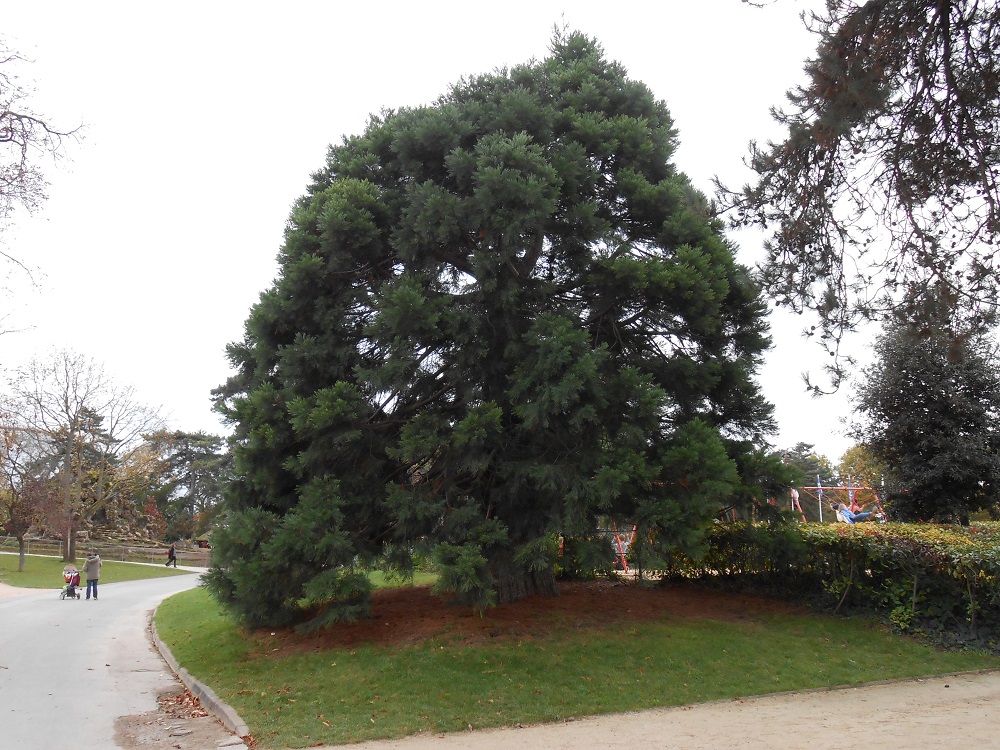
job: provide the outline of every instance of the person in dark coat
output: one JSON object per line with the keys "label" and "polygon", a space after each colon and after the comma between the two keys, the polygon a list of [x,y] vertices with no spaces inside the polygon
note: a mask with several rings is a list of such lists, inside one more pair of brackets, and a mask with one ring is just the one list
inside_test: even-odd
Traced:
{"label": "person in dark coat", "polygon": [[98,581],[102,562],[100,556],[95,552],[91,550],[84,564],[84,573],[86,580],[86,599],[90,600],[92,592],[95,602],[98,597]]}

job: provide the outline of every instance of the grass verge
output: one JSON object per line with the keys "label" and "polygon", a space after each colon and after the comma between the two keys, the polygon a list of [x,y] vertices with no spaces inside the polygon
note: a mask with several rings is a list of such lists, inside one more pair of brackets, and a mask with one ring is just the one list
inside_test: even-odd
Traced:
{"label": "grass verge", "polygon": [[[0,554],[0,583],[23,588],[48,588],[59,589],[64,585],[63,576],[63,569],[66,564],[61,558],[55,557],[27,555],[23,572],[18,572],[18,554]],[[100,577],[101,584],[168,576],[190,574],[190,571],[169,569],[162,565],[146,565],[103,560]],[[80,559],[75,563],[80,571],[85,560]]]}
{"label": "grass verge", "polygon": [[266,631],[246,632],[232,623],[203,589],[191,590],[166,600],[156,614],[157,630],[181,663],[241,714],[261,748],[292,748],[396,737],[422,732],[445,732],[551,721],[577,716],[677,705],[785,691],[859,684],[875,681],[1000,667],[1000,658],[978,653],[942,651],[893,634],[866,621],[814,615],[765,613],[735,623],[692,617],[585,629],[562,627],[539,639],[505,639],[475,646],[446,638],[393,647],[369,646],[275,654],[277,641]]}

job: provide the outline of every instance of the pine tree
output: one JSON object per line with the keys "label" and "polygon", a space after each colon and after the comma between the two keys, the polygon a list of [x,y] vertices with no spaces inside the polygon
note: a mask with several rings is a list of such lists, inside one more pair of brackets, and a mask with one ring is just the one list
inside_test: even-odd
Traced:
{"label": "pine tree", "polygon": [[817,454],[812,443],[799,442],[794,447],[783,450],[781,454],[783,463],[796,473],[795,483],[799,486],[814,486],[818,483],[823,487],[838,486],[841,482],[841,478],[828,457],[824,455]]}
{"label": "pine tree", "polygon": [[372,118],[366,131],[335,146],[291,216],[280,257],[280,275],[249,315],[244,340],[229,349],[237,374],[217,392],[218,408],[234,425],[235,479],[228,492],[226,524],[212,536],[216,563],[208,578],[212,592],[250,624],[308,622],[312,628],[367,612],[366,567],[384,563],[405,571],[422,547],[439,563],[442,588],[479,607],[555,590],[554,565],[558,538],[592,534],[599,516],[614,515],[640,524],[662,548],[697,548],[707,519],[741,485],[735,461],[771,429],[771,410],[751,378],[768,341],[764,306],[745,269],[738,266],[705,199],[671,163],[677,137],[666,106],[581,34],[556,34],[548,59],[462,80],[432,106],[386,112]]}

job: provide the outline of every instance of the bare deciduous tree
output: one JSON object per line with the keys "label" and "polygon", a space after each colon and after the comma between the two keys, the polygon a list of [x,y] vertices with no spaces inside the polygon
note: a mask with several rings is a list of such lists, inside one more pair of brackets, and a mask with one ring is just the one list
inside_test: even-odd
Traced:
{"label": "bare deciduous tree", "polygon": [[65,519],[65,553],[67,561],[75,559],[77,530],[101,511],[106,509],[134,486],[145,465],[143,436],[163,428],[162,420],[156,411],[138,401],[134,388],[116,385],[100,365],[89,358],[63,349],[46,359],[36,359],[16,371],[11,383],[12,398],[8,408],[49,444],[50,477],[58,482]]}
{"label": "bare deciduous tree", "polygon": [[[28,61],[18,53],[9,49],[0,38],[0,233],[9,226],[12,216],[19,208],[33,214],[46,199],[47,183],[41,165],[46,159],[57,160],[63,156],[65,142],[79,137],[80,127],[66,130],[56,127],[45,117],[34,110],[30,102],[34,89],[23,82],[17,72],[19,67]],[[30,274],[30,269],[25,260],[0,243],[0,260]],[[6,313],[0,310],[0,324]]]}

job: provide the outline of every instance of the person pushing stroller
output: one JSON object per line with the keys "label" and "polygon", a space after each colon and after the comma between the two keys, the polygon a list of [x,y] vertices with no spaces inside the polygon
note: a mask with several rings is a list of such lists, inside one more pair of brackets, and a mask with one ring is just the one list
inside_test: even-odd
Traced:
{"label": "person pushing stroller", "polygon": [[84,564],[84,571],[86,579],[86,599],[91,599],[91,592],[95,601],[97,600],[98,588],[98,581],[102,564],[101,558],[95,551],[91,551],[88,556]]}

